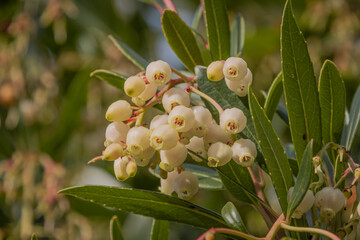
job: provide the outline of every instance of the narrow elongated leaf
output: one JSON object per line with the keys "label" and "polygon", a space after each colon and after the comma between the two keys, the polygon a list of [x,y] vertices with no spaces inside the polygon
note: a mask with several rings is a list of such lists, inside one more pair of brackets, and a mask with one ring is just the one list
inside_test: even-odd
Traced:
{"label": "narrow elongated leaf", "polygon": [[232,161],[223,166],[216,168],[223,183],[226,188],[232,195],[232,196],[241,201],[246,202],[251,204],[259,200],[255,192],[255,188],[251,177],[247,169],[239,165],[233,161]]}
{"label": "narrow elongated leaf", "polygon": [[296,23],[290,0],[287,0],[283,15],[281,30],[281,48],[282,68],[284,91],[289,118],[291,134],[298,163],[300,165],[306,146],[310,139],[314,139],[314,152],[320,151],[321,139],[321,133],[320,108],[315,76],[312,63],[307,49],[307,45],[303,36]]}
{"label": "narrow elongated leaf", "polygon": [[358,87],[352,101],[349,119],[349,124],[345,127],[343,136],[342,141],[342,145],[345,145],[347,150],[350,150],[353,142],[354,137],[355,137],[358,126],[360,119],[360,87]]}
{"label": "narrow elongated leaf", "polygon": [[178,14],[170,10],[167,9],[163,12],[161,20],[162,24],[162,29],[167,40],[170,46],[178,57],[189,71],[194,72],[195,65],[204,65],[203,60],[201,56],[201,53],[191,29],[182,21]]}
{"label": "narrow elongated leaf", "polygon": [[313,172],[312,168],[313,146],[313,141],[311,140],[306,147],[302,162],[301,163],[299,173],[296,180],[293,191],[291,195],[287,211],[286,217],[289,219],[301,202],[305,196],[310,184],[310,182],[312,178],[312,172]]}
{"label": "narrow elongated leaf", "polygon": [[196,31],[197,30],[192,29],[195,35],[196,40],[200,50],[201,54],[203,60],[205,65],[209,65],[210,64],[212,60],[211,59],[210,51],[206,48],[205,41],[206,41],[201,34]]}
{"label": "narrow elongated leaf", "polygon": [[[239,97],[235,93],[228,89],[224,81],[214,82],[208,80],[206,72],[206,68],[201,66],[197,66],[195,70],[198,84],[200,90],[212,98],[224,109],[236,107],[242,110],[247,118],[247,123],[245,128],[239,135],[239,137],[247,138],[251,140],[255,143],[257,147],[258,153],[256,160],[262,168],[266,171],[266,166],[262,156],[260,147],[257,140],[254,125],[252,121],[250,111]],[[205,101],[205,104],[212,114],[214,119],[218,122],[219,116],[217,111],[213,105]]]}
{"label": "narrow elongated leaf", "polygon": [[264,106],[264,110],[267,116],[271,121],[277,108],[279,104],[280,99],[283,93],[282,76],[282,75],[280,72],[277,77],[275,79],[270,87],[270,88],[267,95]]}
{"label": "narrow elongated leaf", "polygon": [[[345,112],[346,102],[346,92],[344,83],[334,63],[328,60],[324,64],[321,70],[319,81],[319,98],[321,110],[321,115],[322,137],[323,144],[330,143],[328,142],[340,143],[341,139],[342,132],[344,125]],[[331,149],[327,152],[333,165],[335,163],[336,155],[336,151]]]}
{"label": "narrow elongated leaf", "polygon": [[194,15],[193,21],[192,22],[191,27],[196,30],[198,27],[201,20],[201,18],[203,14],[201,4],[200,4],[197,9]]}
{"label": "narrow elongated leaf", "polygon": [[289,125],[289,119],[287,110],[285,106],[280,103],[277,108],[276,111],[280,118],[288,125]]}
{"label": "narrow elongated leaf", "polygon": [[248,231],[239,213],[236,208],[232,202],[227,202],[224,206],[221,211],[221,213],[228,226],[236,230],[246,233],[248,233]]}
{"label": "narrow elongated leaf", "polygon": [[100,186],[82,186],[80,187],[73,187],[62,190],[59,193],[65,194],[88,200],[94,203],[100,204],[109,207],[146,216],[152,217],[156,219],[173,221],[191,225],[202,228],[219,227],[223,227],[227,225],[219,214],[210,210],[197,205],[185,200],[170,196],[161,193],[143,190],[135,189]]}
{"label": "narrow elongated leaf", "polygon": [[202,0],[206,28],[207,32],[207,36],[210,50],[213,60],[226,60],[230,55],[230,31],[228,17],[226,10],[224,1],[214,0]]}
{"label": "narrow elongated leaf", "polygon": [[[189,171],[190,171],[198,177],[199,183],[199,187],[203,189],[212,190],[223,190],[224,188],[223,184],[217,172],[209,168],[196,165],[192,164],[184,163],[184,168]],[[160,178],[160,176],[158,172],[158,167],[156,170],[150,169],[149,168],[150,173],[151,173],[157,177]]]}
{"label": "narrow elongated leaf", "polygon": [[126,80],[128,78],[120,74],[107,70],[101,69],[100,69],[93,71],[90,75],[90,77],[95,77],[106,82],[115,87],[122,90],[124,89],[124,83]]}
{"label": "narrow elongated leaf", "polygon": [[296,178],[297,177],[299,172],[299,167],[296,159],[288,158],[289,163],[293,174]]}
{"label": "narrow elongated leaf", "polygon": [[117,217],[118,216],[113,216],[110,222],[110,239],[113,240],[123,240],[122,232],[121,229],[121,225]]}
{"label": "narrow elongated leaf", "polygon": [[151,234],[151,240],[168,240],[169,238],[169,221],[164,220],[160,220],[154,219],[153,222]]}
{"label": "narrow elongated leaf", "polygon": [[146,68],[149,63],[140,55],[124,43],[118,39],[117,39],[111,35],[109,35],[109,38],[113,43],[124,55],[126,57],[137,66],[140,70],[145,71]]}
{"label": "narrow elongated leaf", "polygon": [[238,56],[238,54],[243,52],[244,43],[245,39],[245,22],[243,16],[240,14],[238,14],[235,19],[232,26],[231,31],[231,56]]}
{"label": "narrow elongated leaf", "polygon": [[285,152],[271,124],[264,111],[261,107],[252,91],[251,87],[249,87],[249,101],[251,113],[253,120],[264,158],[276,192],[277,193],[282,210],[285,212],[287,208],[287,194],[288,190],[293,184],[293,180],[290,166]]}

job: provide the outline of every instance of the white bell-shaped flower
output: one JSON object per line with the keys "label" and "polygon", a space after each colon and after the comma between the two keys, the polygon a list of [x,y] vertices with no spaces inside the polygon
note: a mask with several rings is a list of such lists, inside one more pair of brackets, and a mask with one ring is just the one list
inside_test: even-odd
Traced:
{"label": "white bell-shaped flower", "polygon": [[139,127],[134,127],[130,129],[127,135],[126,141],[127,147],[128,152],[132,155],[135,156],[141,155],[145,149],[146,149],[150,146],[149,133],[149,129],[146,128],[141,126],[137,126]]}
{"label": "white bell-shaped flower", "polygon": [[191,108],[187,108],[187,107],[180,105],[178,106],[177,106],[169,113],[168,120],[169,125],[179,132],[186,132],[192,129],[193,125],[194,127],[195,118],[194,114]]}
{"label": "white bell-shaped flower", "polygon": [[176,146],[178,142],[179,138],[177,131],[167,124],[164,124],[157,127],[151,132],[150,141],[150,145],[156,150],[168,150]]}
{"label": "white bell-shaped flower", "polygon": [[149,82],[159,86],[163,85],[170,81],[172,72],[170,67],[169,64],[161,60],[156,61],[152,62],[147,66],[146,71],[146,77]]}
{"label": "white bell-shaped flower", "polygon": [[127,101],[123,100],[118,100],[110,105],[107,110],[106,114],[106,118],[107,120],[112,122],[115,121],[124,121],[130,118],[132,114],[132,111],[131,106]]}
{"label": "white bell-shaped flower", "polygon": [[182,106],[189,107],[190,105],[190,98],[189,93],[185,92],[183,89],[177,88],[174,87],[165,92],[162,98],[162,103],[164,108],[167,113],[170,113],[173,108],[179,105],[184,105]]}
{"label": "white bell-shaped flower", "polygon": [[236,134],[240,132],[245,128],[247,121],[247,119],[242,110],[241,110],[237,108],[232,108],[230,109],[226,109],[220,116],[220,126],[226,131],[231,134]]}
{"label": "white bell-shaped flower", "polygon": [[199,182],[197,176],[192,173],[193,172],[188,171],[184,171],[177,175],[176,175],[173,181],[173,187],[175,191],[178,195],[178,197],[186,200],[190,200],[198,191],[199,187]]}
{"label": "white bell-shaped flower", "polygon": [[211,145],[208,150],[208,166],[213,167],[217,167],[222,166],[229,162],[231,159],[232,155],[232,151],[231,147],[221,142],[218,142]]}

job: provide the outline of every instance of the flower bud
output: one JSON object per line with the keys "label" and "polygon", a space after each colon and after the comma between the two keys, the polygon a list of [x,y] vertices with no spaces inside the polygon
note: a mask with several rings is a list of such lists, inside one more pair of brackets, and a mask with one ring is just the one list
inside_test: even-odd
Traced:
{"label": "flower bud", "polygon": [[168,124],[168,115],[166,114],[162,114],[164,115],[157,115],[152,119],[150,123],[150,127],[149,127],[151,132],[156,128],[161,125]]}
{"label": "flower bud", "polygon": [[139,106],[139,107],[144,105],[145,104],[145,100],[142,99],[138,97],[132,97],[131,101],[137,106]]}
{"label": "flower bud", "polygon": [[132,111],[131,106],[127,101],[123,100],[119,100],[111,104],[107,110],[106,114],[106,118],[107,120],[112,122],[115,121],[120,121],[118,122],[124,121],[130,118],[132,114]]}
{"label": "flower bud", "polygon": [[208,150],[208,166],[213,167],[217,167],[222,166],[229,162],[231,159],[232,155],[232,151],[231,147],[221,142],[218,142],[211,145]]}
{"label": "flower bud", "polygon": [[188,107],[190,104],[190,97],[188,93],[183,90],[179,88],[172,88],[170,89],[164,93],[162,100],[162,103],[164,108],[167,113],[171,112],[171,110],[175,107],[179,105],[184,105],[182,106]]}
{"label": "flower bud", "polygon": [[111,145],[109,144],[114,143],[119,143],[121,146],[124,142],[125,144],[127,134],[130,128],[127,124],[125,124],[122,122],[111,122],[107,127],[105,133],[105,139],[106,137],[105,146]]}
{"label": "flower bud", "polygon": [[167,171],[167,169],[170,169],[181,166],[185,160],[186,159],[188,150],[187,149],[184,145],[178,142],[176,146],[168,150],[161,150],[160,152],[160,156],[161,162],[160,167],[164,166],[163,170]]}
{"label": "flower bud", "polygon": [[130,97],[136,97],[138,96],[144,91],[145,87],[145,83],[143,79],[141,77],[137,76],[131,76],[125,81],[124,86],[124,90],[127,96],[128,95]]}
{"label": "flower bud", "polygon": [[208,109],[201,106],[196,106],[192,108],[195,118],[195,122],[193,127],[193,131],[194,135],[200,137],[204,137],[207,133],[209,126],[210,125],[212,120],[212,116],[209,110]]}
{"label": "flower bud", "polygon": [[232,81],[228,79],[225,78],[225,82],[228,88],[232,91],[237,95],[241,97],[243,97],[247,95],[248,94],[249,86],[248,84],[245,84],[240,81]]}
{"label": "flower bud", "polygon": [[146,149],[150,146],[149,134],[149,130],[144,127],[140,126],[138,127],[134,127],[130,129],[127,135],[126,141],[127,147],[127,149],[131,155],[137,156],[141,154]]}
{"label": "flower bud", "polygon": [[256,146],[251,140],[247,139],[240,139],[236,141],[235,141],[232,147],[233,154],[232,157],[235,162],[240,165],[244,167],[248,167],[252,165],[257,155],[257,151]]}
{"label": "flower bud", "polygon": [[181,132],[186,132],[190,130],[194,125],[194,123],[195,117],[193,112],[192,109],[186,107],[181,105],[174,107],[173,109],[170,113],[168,118],[168,122],[172,128],[173,127],[176,131]]}
{"label": "flower bud", "polygon": [[220,119],[220,126],[229,133],[232,134],[236,134],[240,132],[245,128],[247,120],[245,115],[244,115],[243,111],[237,108],[230,108],[232,109],[227,109],[221,114]]}
{"label": "flower bud", "polygon": [[157,87],[155,84],[151,83],[150,83],[145,85],[145,88],[138,97],[143,100],[146,101],[153,97],[156,93],[157,91]]}
{"label": "flower bud", "polygon": [[247,72],[247,63],[241,58],[234,57],[230,57],[225,61],[223,69],[223,73],[226,78],[232,81],[234,81],[239,80],[244,78]]}
{"label": "flower bud", "polygon": [[143,167],[148,165],[151,159],[155,153],[155,149],[151,147],[146,148],[148,149],[143,150],[143,151],[140,155],[136,156],[134,156],[135,161],[138,166]]}
{"label": "flower bud", "polygon": [[150,139],[150,145],[156,150],[168,150],[176,146],[178,142],[179,136],[175,129],[173,129],[170,125],[166,124],[159,126],[152,131]]}
{"label": "flower bud", "polygon": [[215,82],[219,81],[224,78],[223,70],[224,64],[224,62],[223,61],[214,61],[208,66],[207,71],[207,78],[211,81],[215,81]]}
{"label": "flower bud", "polygon": [[137,165],[135,161],[129,161],[126,167],[126,173],[127,173],[129,177],[134,177],[136,175],[137,171]]}
{"label": "flower bud", "polygon": [[167,177],[166,179],[160,179],[160,185],[159,190],[163,193],[169,195],[171,195],[174,191],[173,184],[174,178],[178,175],[178,171],[177,170],[173,170],[175,171],[168,172]]}
{"label": "flower bud", "polygon": [[342,192],[338,189],[334,189],[333,187],[326,187],[316,193],[315,198],[315,205],[320,211],[320,215],[324,217],[329,219],[333,218],[336,214],[338,212],[345,206],[345,203],[346,199]]}
{"label": "flower bud", "polygon": [[188,130],[190,131],[185,132],[181,132],[180,134],[180,138],[179,142],[185,145],[189,144],[190,140],[194,135],[193,133],[193,129]]}
{"label": "flower bud", "polygon": [[[299,205],[294,212],[292,216],[294,218],[300,219],[304,213],[305,213],[310,210],[314,203],[314,199],[315,199],[313,192],[310,190],[308,190],[305,195],[302,201]],[[288,191],[287,200],[289,203],[294,187],[291,187]]]}
{"label": "flower bud", "polygon": [[[205,150],[203,138],[200,138],[195,136],[190,139],[190,143],[187,145],[186,146],[188,149],[194,152],[198,155],[206,159],[207,159],[207,151]],[[203,160],[191,152],[189,152],[189,154],[196,162],[200,162]]]}
{"label": "flower bud", "polygon": [[208,129],[208,130],[207,134],[203,137],[205,149],[207,149],[212,144],[216,142],[221,142],[227,144],[232,143],[231,138],[230,134],[229,134],[217,124],[211,124]]}
{"label": "flower bud", "polygon": [[171,75],[172,72],[170,67],[169,64],[161,60],[156,61],[152,62],[147,66],[146,71],[146,77],[149,82],[159,86],[163,85],[170,81]]}
{"label": "flower bud", "polygon": [[184,171],[177,175],[176,175],[173,181],[173,187],[175,191],[178,195],[178,197],[186,200],[190,200],[198,191],[199,187],[199,184],[198,177],[191,172],[189,171]]}
{"label": "flower bud", "polygon": [[106,148],[103,153],[103,160],[108,161],[113,161],[117,159],[123,155],[123,148],[120,144],[116,143],[113,143],[106,147]]}
{"label": "flower bud", "polygon": [[127,157],[121,157],[123,158],[118,158],[118,159],[114,161],[114,171],[116,178],[120,181],[124,181],[128,179],[129,177],[129,176],[126,171],[126,167],[129,161]]}

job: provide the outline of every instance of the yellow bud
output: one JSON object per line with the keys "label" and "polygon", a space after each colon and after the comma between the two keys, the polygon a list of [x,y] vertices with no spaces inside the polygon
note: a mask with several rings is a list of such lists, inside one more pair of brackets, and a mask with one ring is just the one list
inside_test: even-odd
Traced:
{"label": "yellow bud", "polygon": [[134,177],[136,175],[137,171],[137,166],[135,162],[134,161],[130,161],[130,163],[129,161],[126,167],[126,172],[129,176],[130,177]]}
{"label": "yellow bud", "polygon": [[223,69],[224,63],[221,61],[214,61],[208,66],[207,71],[207,78],[211,81],[219,81],[224,78]]}
{"label": "yellow bud", "polygon": [[113,161],[117,159],[122,156],[123,152],[123,149],[121,145],[117,143],[113,143],[106,147],[106,148],[104,152],[103,153],[103,160],[108,161]]}

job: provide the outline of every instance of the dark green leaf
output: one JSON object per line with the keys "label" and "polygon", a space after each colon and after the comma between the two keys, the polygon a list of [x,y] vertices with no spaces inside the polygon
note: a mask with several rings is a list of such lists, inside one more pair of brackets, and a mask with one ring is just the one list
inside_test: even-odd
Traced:
{"label": "dark green leaf", "polygon": [[[346,92],[344,83],[334,63],[328,60],[326,60],[321,70],[319,81],[319,98],[321,111],[322,139],[324,144],[331,142],[340,143],[341,139],[342,132],[344,125],[345,112],[346,102]],[[335,163],[336,155],[335,150],[329,149],[328,154],[330,159],[333,165]]]}
{"label": "dark green leaf", "polygon": [[38,240],[37,236],[36,236],[34,232],[31,237],[31,240]]}
{"label": "dark green leaf", "polygon": [[[192,164],[185,163],[184,166],[186,170],[190,171],[198,177],[199,183],[199,187],[204,189],[213,190],[221,190],[225,189],[220,178],[217,172],[207,167],[204,167]],[[156,170],[150,169],[149,170],[152,174],[159,178],[160,178],[160,176],[158,172],[158,167]]]}
{"label": "dark green leaf", "polygon": [[286,107],[280,103],[277,108],[276,111],[280,118],[288,125],[289,125],[289,119]]}
{"label": "dark green leaf", "polygon": [[231,33],[231,56],[238,56],[238,54],[243,52],[244,43],[245,37],[245,22],[243,16],[240,14],[238,14],[235,19],[232,26]]}
{"label": "dark green leaf", "polygon": [[124,55],[126,57],[137,66],[140,70],[145,71],[146,68],[149,63],[145,59],[132,49],[124,43],[121,41],[110,35],[109,34],[109,38],[113,43]]}
{"label": "dark green leaf", "polygon": [[281,30],[281,46],[282,68],[284,91],[289,117],[291,134],[297,159],[299,166],[302,159],[305,148],[310,139],[314,139],[314,152],[320,151],[321,139],[321,133],[320,108],[315,76],[312,63],[307,49],[307,45],[303,36],[296,23],[290,0],[287,0],[283,15]]}
{"label": "dark green leaf", "polygon": [[122,232],[121,227],[121,225],[119,221],[117,216],[113,216],[110,222],[110,239],[113,240],[123,240]]}
{"label": "dark green leaf", "polygon": [[248,231],[239,213],[236,208],[232,202],[227,202],[224,206],[221,211],[222,216],[228,225],[230,227],[236,230],[246,233],[248,233]]}
{"label": "dark green leaf", "polygon": [[151,240],[168,240],[169,236],[169,221],[164,220],[160,220],[154,219],[153,222],[151,236]]}
{"label": "dark green leaf", "polygon": [[89,75],[90,71],[87,67],[77,73],[72,81],[64,98],[61,108],[59,119],[56,128],[55,132],[50,139],[45,143],[44,150],[45,151],[53,155],[55,151],[59,149],[61,145],[67,142],[66,140],[70,137],[73,130],[78,126],[81,114],[82,111],[86,103],[87,92],[87,88],[89,80]]}
{"label": "dark green leaf", "polygon": [[284,213],[287,208],[287,193],[289,188],[293,185],[293,181],[291,169],[285,152],[271,124],[264,111],[261,107],[256,98],[250,86],[249,89],[249,101],[251,113],[257,134],[265,161],[275,189],[278,196],[281,207]]}
{"label": "dark green leaf", "polygon": [[247,169],[239,165],[233,161],[232,161],[223,166],[216,168],[223,183],[226,188],[232,195],[232,196],[241,201],[246,202],[251,204],[259,200],[255,192],[255,188],[251,177]]}
{"label": "dark green leaf", "polygon": [[[260,147],[257,140],[255,130],[253,123],[251,119],[251,115],[249,110],[243,102],[243,99],[247,98],[240,99],[235,93],[228,89],[224,81],[214,82],[208,80],[206,72],[206,67],[198,66],[195,68],[198,85],[200,90],[212,98],[224,109],[235,107],[241,109],[244,113],[247,118],[247,123],[245,128],[239,135],[240,137],[247,138],[253,141],[257,145],[258,155],[256,159],[262,169],[266,171],[266,167],[262,156]],[[219,117],[217,110],[209,103],[206,101],[204,102],[212,114],[215,120],[218,121]]]}
{"label": "dark green leaf", "polygon": [[4,127],[1,127],[0,130],[0,158],[3,157],[10,158],[13,153],[15,150],[15,148],[13,140],[11,134],[6,131]]}
{"label": "dark green leaf", "polygon": [[202,17],[202,13],[203,15],[201,4],[200,4],[197,9],[194,15],[193,21],[192,22],[191,27],[196,30],[197,29]]}
{"label": "dark green leaf", "polygon": [[293,174],[296,178],[297,177],[299,172],[299,167],[296,159],[290,158],[288,158],[289,163]]}
{"label": "dark green leaf", "polygon": [[210,64],[212,60],[211,59],[210,51],[206,48],[205,43],[206,40],[205,40],[201,34],[196,31],[197,30],[192,29],[195,35],[196,40],[200,50],[201,54],[202,57],[205,65],[209,65]]}
{"label": "dark green leaf", "polygon": [[280,99],[283,93],[282,76],[282,75],[280,72],[277,77],[275,79],[270,87],[269,91],[266,98],[264,106],[264,110],[267,116],[271,121],[272,119],[274,114],[279,104]]}
{"label": "dark green leaf", "polygon": [[296,180],[293,191],[291,195],[290,200],[288,206],[286,217],[289,219],[301,202],[305,196],[310,184],[310,182],[312,178],[312,172],[313,172],[312,168],[313,146],[313,141],[311,140],[308,144],[305,150],[305,152],[303,156],[303,160],[301,162],[299,173]]}
{"label": "dark green leaf", "polygon": [[191,29],[182,21],[178,14],[170,10],[166,9],[163,13],[161,18],[162,26],[163,31],[168,43],[178,57],[189,71],[194,72],[195,65],[204,65],[203,60],[201,56],[201,53]]}
{"label": "dark green leaf", "polygon": [[122,75],[108,70],[99,69],[94,71],[90,74],[90,77],[95,77],[106,82],[115,87],[122,90],[124,89],[124,82],[126,81],[127,77]]}
{"label": "dark green leaf", "polygon": [[213,61],[214,60],[226,60],[230,55],[230,31],[228,17],[228,13],[226,12],[225,3],[224,1],[214,0],[202,0],[203,8],[204,9],[205,21],[209,46]]}
{"label": "dark green leaf", "polygon": [[357,129],[360,119],[360,88],[359,86],[354,96],[352,101],[350,113],[349,122],[345,127],[342,141],[342,145],[345,145],[347,150],[350,150],[355,136],[357,131]]}
{"label": "dark green leaf", "polygon": [[185,200],[170,196],[161,193],[143,190],[102,186],[83,186],[79,187],[73,187],[62,190],[58,193],[61,193],[89,200],[94,203],[100,204],[104,206],[155,218],[158,219],[178,222],[191,225],[193,226],[207,229],[211,227],[223,227],[227,225],[219,214],[210,210],[197,205]]}

